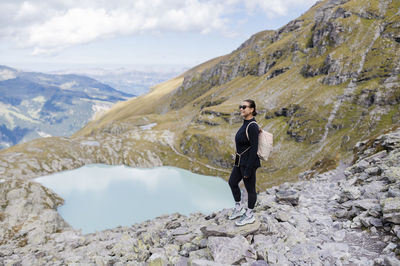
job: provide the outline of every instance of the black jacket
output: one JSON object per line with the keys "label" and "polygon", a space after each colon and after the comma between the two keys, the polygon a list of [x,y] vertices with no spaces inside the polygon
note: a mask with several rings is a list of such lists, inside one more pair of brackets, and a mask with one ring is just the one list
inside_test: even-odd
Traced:
{"label": "black jacket", "polygon": [[235,138],[236,148],[236,152],[240,154],[250,146],[252,147],[241,156],[240,165],[245,167],[244,175],[248,177],[251,175],[251,171],[261,166],[260,164],[260,160],[257,154],[258,148],[258,140],[259,128],[257,124],[253,123],[249,126],[248,130],[249,140],[247,139],[246,132],[246,128],[249,123],[253,121],[257,121],[253,118],[249,120],[244,120],[242,125],[237,132]]}

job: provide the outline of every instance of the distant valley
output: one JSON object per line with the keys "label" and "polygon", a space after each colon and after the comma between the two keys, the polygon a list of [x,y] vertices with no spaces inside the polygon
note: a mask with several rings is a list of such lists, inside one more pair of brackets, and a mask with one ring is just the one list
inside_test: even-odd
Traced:
{"label": "distant valley", "polygon": [[110,86],[89,77],[71,74],[67,75],[48,74],[32,72],[25,72],[5,66],[0,66],[0,149],[40,137],[59,136],[69,136],[84,125],[98,114],[107,110],[118,101],[123,101],[136,95],[116,90]]}

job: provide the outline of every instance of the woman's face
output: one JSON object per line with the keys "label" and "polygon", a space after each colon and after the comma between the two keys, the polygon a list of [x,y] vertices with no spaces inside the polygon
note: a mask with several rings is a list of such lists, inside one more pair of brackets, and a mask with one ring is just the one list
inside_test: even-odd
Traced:
{"label": "woman's face", "polygon": [[238,110],[240,110],[240,114],[243,118],[247,117],[252,114],[252,113],[254,110],[254,108],[250,108],[249,105],[251,104],[245,101],[243,101],[240,106],[243,107]]}

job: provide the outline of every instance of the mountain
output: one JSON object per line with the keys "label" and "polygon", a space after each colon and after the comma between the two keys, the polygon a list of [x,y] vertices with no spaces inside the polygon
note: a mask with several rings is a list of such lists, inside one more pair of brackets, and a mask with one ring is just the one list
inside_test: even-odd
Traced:
{"label": "mountain", "polygon": [[334,168],[340,164],[350,164],[353,159],[353,147],[359,140],[368,139],[386,132],[400,124],[400,91],[399,87],[400,63],[400,1],[326,0],[317,3],[307,12],[276,31],[266,30],[254,35],[231,53],[208,61],[175,78],[156,86],[148,93],[116,105],[100,117],[90,122],[70,138],[47,138],[16,146],[1,152],[0,157],[4,165],[12,166],[14,170],[3,167],[0,171],[5,176],[16,175],[18,167],[23,168],[22,176],[27,178],[65,169],[71,169],[87,163],[127,164],[132,166],[149,167],[159,165],[172,165],[201,173],[221,176],[228,179],[233,161],[234,136],[242,122],[237,107],[244,99],[250,98],[256,101],[259,114],[256,119],[262,127],[274,134],[274,149],[268,162],[264,162],[257,172],[257,185],[260,190],[286,181],[296,181],[300,173],[306,178]]}
{"label": "mountain", "polygon": [[107,84],[120,91],[136,95],[141,95],[148,92],[151,87],[162,82],[170,79],[178,75],[188,68],[181,66],[161,66],[156,65],[152,66],[120,67],[112,69],[106,68],[83,68],[74,70],[72,69],[68,70],[68,69],[56,71],[53,73],[62,74],[78,74],[87,76]]}
{"label": "mountain", "polygon": [[125,100],[133,96],[116,90],[107,85],[88,77],[76,75],[53,75],[40,73],[19,71],[15,69],[4,66],[0,66],[0,90],[2,95],[0,98],[0,148],[8,147],[18,143],[28,141],[38,137],[53,136],[68,136],[80,128],[90,120],[99,111],[109,109],[114,102]]}

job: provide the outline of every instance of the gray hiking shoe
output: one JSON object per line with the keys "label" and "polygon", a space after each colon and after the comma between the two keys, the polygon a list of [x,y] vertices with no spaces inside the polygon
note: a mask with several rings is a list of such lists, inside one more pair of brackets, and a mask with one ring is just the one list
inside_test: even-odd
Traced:
{"label": "gray hiking shoe", "polygon": [[255,221],[254,215],[248,216],[246,214],[242,214],[244,215],[237,221],[234,223],[238,226],[242,226],[248,224],[254,223]]}
{"label": "gray hiking shoe", "polygon": [[233,208],[233,212],[232,213],[229,217],[229,220],[232,220],[237,218],[243,215],[246,211],[244,208],[242,208],[239,210],[238,210],[235,208]]}

